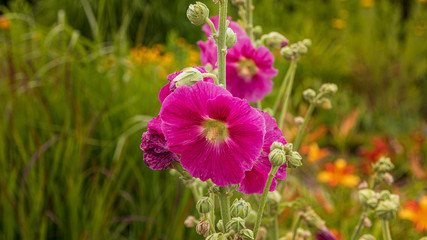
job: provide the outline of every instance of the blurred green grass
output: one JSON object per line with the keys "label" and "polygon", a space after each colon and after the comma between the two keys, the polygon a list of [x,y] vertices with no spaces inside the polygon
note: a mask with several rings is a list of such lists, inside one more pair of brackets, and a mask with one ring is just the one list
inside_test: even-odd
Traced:
{"label": "blurred green grass", "polygon": [[[156,94],[166,82],[156,64],[136,65],[130,61],[131,48],[141,44],[150,46],[160,42],[165,46],[165,52],[173,52],[175,61],[173,65],[164,68],[171,73],[187,66],[187,51],[177,47],[176,40],[182,37],[194,44],[203,34],[186,20],[185,11],[190,1],[112,1],[76,0],[56,1],[52,0],[36,1],[32,5],[16,0],[1,9],[12,22],[9,30],[0,29],[0,107],[2,114],[0,121],[0,239],[197,239],[194,229],[184,229],[183,222],[187,215],[194,213],[192,195],[178,180],[167,172],[151,171],[144,165],[139,147],[140,137],[148,120],[159,112],[160,105]],[[291,109],[294,114],[301,114],[301,91],[307,87],[318,86],[323,82],[336,82],[340,88],[334,111],[317,111],[313,128],[324,123],[333,128],[356,106],[363,112],[350,138],[341,139],[332,134],[325,142],[340,154],[350,156],[356,152],[356,146],[371,144],[369,140],[373,135],[392,135],[405,140],[410,132],[420,130],[427,116],[427,82],[426,5],[416,1],[411,2],[411,13],[407,19],[402,19],[402,9],[396,2],[376,1],[373,7],[362,7],[359,1],[296,1],[265,0],[256,2],[255,23],[263,25],[264,32],[275,30],[283,33],[293,42],[311,37],[313,44],[307,57],[302,60],[297,71],[296,82]],[[327,220],[329,225],[339,229],[345,237],[349,235],[357,219],[350,206],[358,206],[356,200],[340,205],[340,200],[349,198],[349,189],[325,190],[344,216],[334,216]],[[403,193],[415,198],[424,188],[426,181],[418,181],[411,175],[403,155],[396,160],[399,167],[396,174],[407,181]],[[409,222],[399,220],[403,222],[394,228],[394,237],[417,236]],[[288,64],[277,57],[276,67],[284,74]],[[333,23],[337,18],[346,24],[342,29],[333,28]],[[230,13],[236,20],[236,9],[230,6]],[[213,16],[217,13],[213,3],[209,2]],[[292,219],[287,219],[281,226],[290,226]],[[272,102],[274,97],[267,97],[264,106]],[[278,75],[274,80],[277,84],[283,77]],[[378,223],[374,232],[379,236]]]}

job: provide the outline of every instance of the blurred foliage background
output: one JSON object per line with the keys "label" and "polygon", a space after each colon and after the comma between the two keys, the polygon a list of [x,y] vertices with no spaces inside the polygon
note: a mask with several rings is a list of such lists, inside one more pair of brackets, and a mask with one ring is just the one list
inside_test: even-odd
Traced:
{"label": "blurred foliage background", "polygon": [[[196,41],[205,38],[199,28],[189,23],[184,12],[192,1],[142,0],[31,0],[1,1],[0,40],[0,239],[200,239],[193,230],[184,228],[183,220],[194,211],[194,199],[177,178],[166,172],[151,171],[144,165],[139,147],[141,135],[149,119],[158,113],[160,105],[156,94],[167,81],[166,75],[186,67],[200,64]],[[316,111],[304,144],[316,143],[329,150],[328,157],[306,168],[318,172],[317,166],[340,157],[359,167],[357,172],[362,179],[367,176],[362,167],[371,160],[360,151],[378,151],[378,140],[386,145],[385,154],[390,156],[397,167],[395,173],[396,183],[392,190],[400,194],[402,200],[416,199],[425,194],[427,182],[426,144],[424,140],[427,133],[427,3],[423,0],[306,0],[260,0],[255,2],[254,24],[263,26],[264,32],[277,31],[283,33],[292,43],[309,37],[314,44],[299,65],[290,109],[294,116],[303,115],[308,107],[302,100],[301,91],[309,87],[318,88],[322,82],[335,82],[340,88],[331,111]],[[360,205],[350,189],[342,187],[332,188],[306,179],[300,187],[291,175],[283,196],[288,199],[305,194],[307,200],[344,239],[348,239],[357,221]],[[409,221],[398,219],[391,224],[394,238],[413,239],[422,236]],[[278,75],[273,81],[279,84],[289,64],[275,51]],[[284,136],[292,142],[296,127],[290,115]],[[284,213],[280,223],[284,234],[293,221],[288,212]],[[266,105],[273,103],[277,87],[262,103]],[[371,232],[380,237],[380,223],[374,222]],[[218,13],[213,1],[204,1],[211,8],[211,16]],[[237,20],[237,9],[230,5],[229,14]]]}

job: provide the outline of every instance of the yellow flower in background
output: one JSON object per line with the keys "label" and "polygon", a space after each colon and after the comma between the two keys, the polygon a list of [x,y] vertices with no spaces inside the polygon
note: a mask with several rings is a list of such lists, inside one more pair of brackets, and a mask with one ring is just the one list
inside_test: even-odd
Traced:
{"label": "yellow flower in background", "polygon": [[309,162],[316,162],[329,155],[329,150],[325,148],[320,149],[317,143],[313,143],[308,146],[307,145],[303,146],[302,147],[302,153],[307,154]]}
{"label": "yellow flower in background", "polygon": [[0,16],[0,29],[9,29],[10,27],[10,23],[9,19],[4,16]]}
{"label": "yellow flower in background", "polygon": [[423,3],[427,2],[427,0],[417,0],[417,2]]}
{"label": "yellow flower in background", "polygon": [[339,158],[333,163],[327,163],[324,168],[325,169],[318,174],[318,180],[321,182],[327,182],[331,187],[335,187],[338,185],[342,185],[348,187],[356,187],[360,180],[359,176],[353,175],[355,170],[354,166],[349,164],[343,159]]}
{"label": "yellow flower in background", "polygon": [[399,212],[399,217],[402,219],[406,219],[412,221],[415,225],[417,231],[420,232],[427,230],[427,196],[423,196],[420,200],[419,202],[411,200],[405,202]]}
{"label": "yellow flower in background", "polygon": [[375,2],[374,0],[360,0],[360,3],[362,7],[368,8],[373,6]]}
{"label": "yellow flower in background", "polygon": [[336,29],[340,29],[338,30],[345,28],[346,24],[346,22],[342,19],[336,18],[332,20],[332,27]]}

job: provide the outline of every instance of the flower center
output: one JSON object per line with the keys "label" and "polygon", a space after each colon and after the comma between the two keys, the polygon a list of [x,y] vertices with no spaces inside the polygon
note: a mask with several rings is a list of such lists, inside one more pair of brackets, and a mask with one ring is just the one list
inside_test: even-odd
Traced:
{"label": "flower center", "polygon": [[256,74],[258,70],[256,65],[252,59],[247,59],[243,58],[245,59],[241,59],[238,64],[238,75],[246,79],[249,79]]}
{"label": "flower center", "polygon": [[229,135],[228,129],[227,125],[223,122],[218,120],[212,119],[206,119],[202,125],[204,129],[202,133],[205,138],[209,141],[213,143],[220,142],[224,142]]}

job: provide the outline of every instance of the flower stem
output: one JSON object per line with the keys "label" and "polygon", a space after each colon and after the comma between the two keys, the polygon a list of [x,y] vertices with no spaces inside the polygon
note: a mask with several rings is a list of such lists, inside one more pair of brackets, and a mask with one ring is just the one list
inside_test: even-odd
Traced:
{"label": "flower stem", "polygon": [[391,234],[390,232],[389,221],[387,220],[381,220],[382,226],[383,240],[392,240]]}
{"label": "flower stem", "polygon": [[291,64],[288,69],[283,80],[280,88],[279,93],[273,106],[273,114],[274,116],[276,112],[281,99],[285,91],[286,87],[286,86],[288,83],[288,81],[290,74],[292,66],[292,63],[295,61],[291,61]]}
{"label": "flower stem", "polygon": [[300,128],[297,136],[295,141],[294,142],[294,147],[295,151],[299,151],[298,150],[301,143],[302,137],[303,134],[307,124],[309,120],[310,119],[315,107],[315,105],[314,103],[310,103],[309,108],[304,119],[304,121]]}
{"label": "flower stem", "polygon": [[225,233],[225,227],[230,220],[231,219],[229,209],[230,209],[230,205],[229,198],[227,194],[227,188],[225,187],[218,187],[220,188],[219,197],[219,201],[221,214],[222,222],[223,220],[224,231]]}
{"label": "flower stem", "polygon": [[302,215],[300,213],[297,220],[297,221],[294,227],[293,228],[292,240],[295,240],[296,239],[297,231],[298,228],[300,224],[302,219]]}
{"label": "flower stem", "polygon": [[261,199],[261,204],[260,202],[259,208],[257,213],[257,217],[253,231],[255,239],[257,238],[257,236],[260,226],[264,210],[267,199],[267,195],[268,193],[274,177],[276,174],[279,168],[278,166],[273,166],[275,167],[272,167],[268,176],[268,178],[265,186],[263,192]]}
{"label": "flower stem", "polygon": [[211,228],[212,233],[216,233],[215,226],[215,209],[214,211],[215,207],[215,194],[213,193],[209,193],[209,196],[212,201],[214,208],[211,209],[209,213]]}
{"label": "flower stem", "polygon": [[279,129],[283,129],[284,120],[286,115],[287,110],[289,101],[289,99],[293,85],[294,78],[297,64],[296,65],[296,61],[292,61],[291,64],[290,68],[290,72],[289,79],[286,87],[286,91],[284,96],[282,109],[279,120]]}
{"label": "flower stem", "polygon": [[214,39],[217,37],[217,32],[213,23],[209,18],[208,16],[205,20],[209,25],[211,29]]}
{"label": "flower stem", "polygon": [[363,228],[364,217],[365,217],[363,212],[359,219],[358,223],[352,235],[351,240],[356,240],[360,234],[360,232]]}
{"label": "flower stem", "polygon": [[227,26],[226,22],[227,14],[227,10],[228,0],[220,0],[219,3],[219,21],[218,38],[217,43],[218,65],[218,73],[219,83],[223,85],[224,88],[226,88],[226,56],[227,52],[226,43],[226,34]]}
{"label": "flower stem", "polygon": [[246,7],[246,21],[247,25],[246,29],[249,37],[250,37],[251,41],[255,40],[254,39],[253,32],[253,11],[252,0],[246,0],[245,5],[246,3],[245,9]]}
{"label": "flower stem", "polygon": [[268,239],[274,240],[278,240],[279,239],[279,235],[278,220],[277,216],[274,216],[274,217],[271,228],[268,229],[268,233],[269,237]]}
{"label": "flower stem", "polygon": [[202,74],[203,78],[208,77],[209,77],[213,78],[216,85],[217,85],[219,84],[218,79],[216,75],[212,73],[204,73]]}

